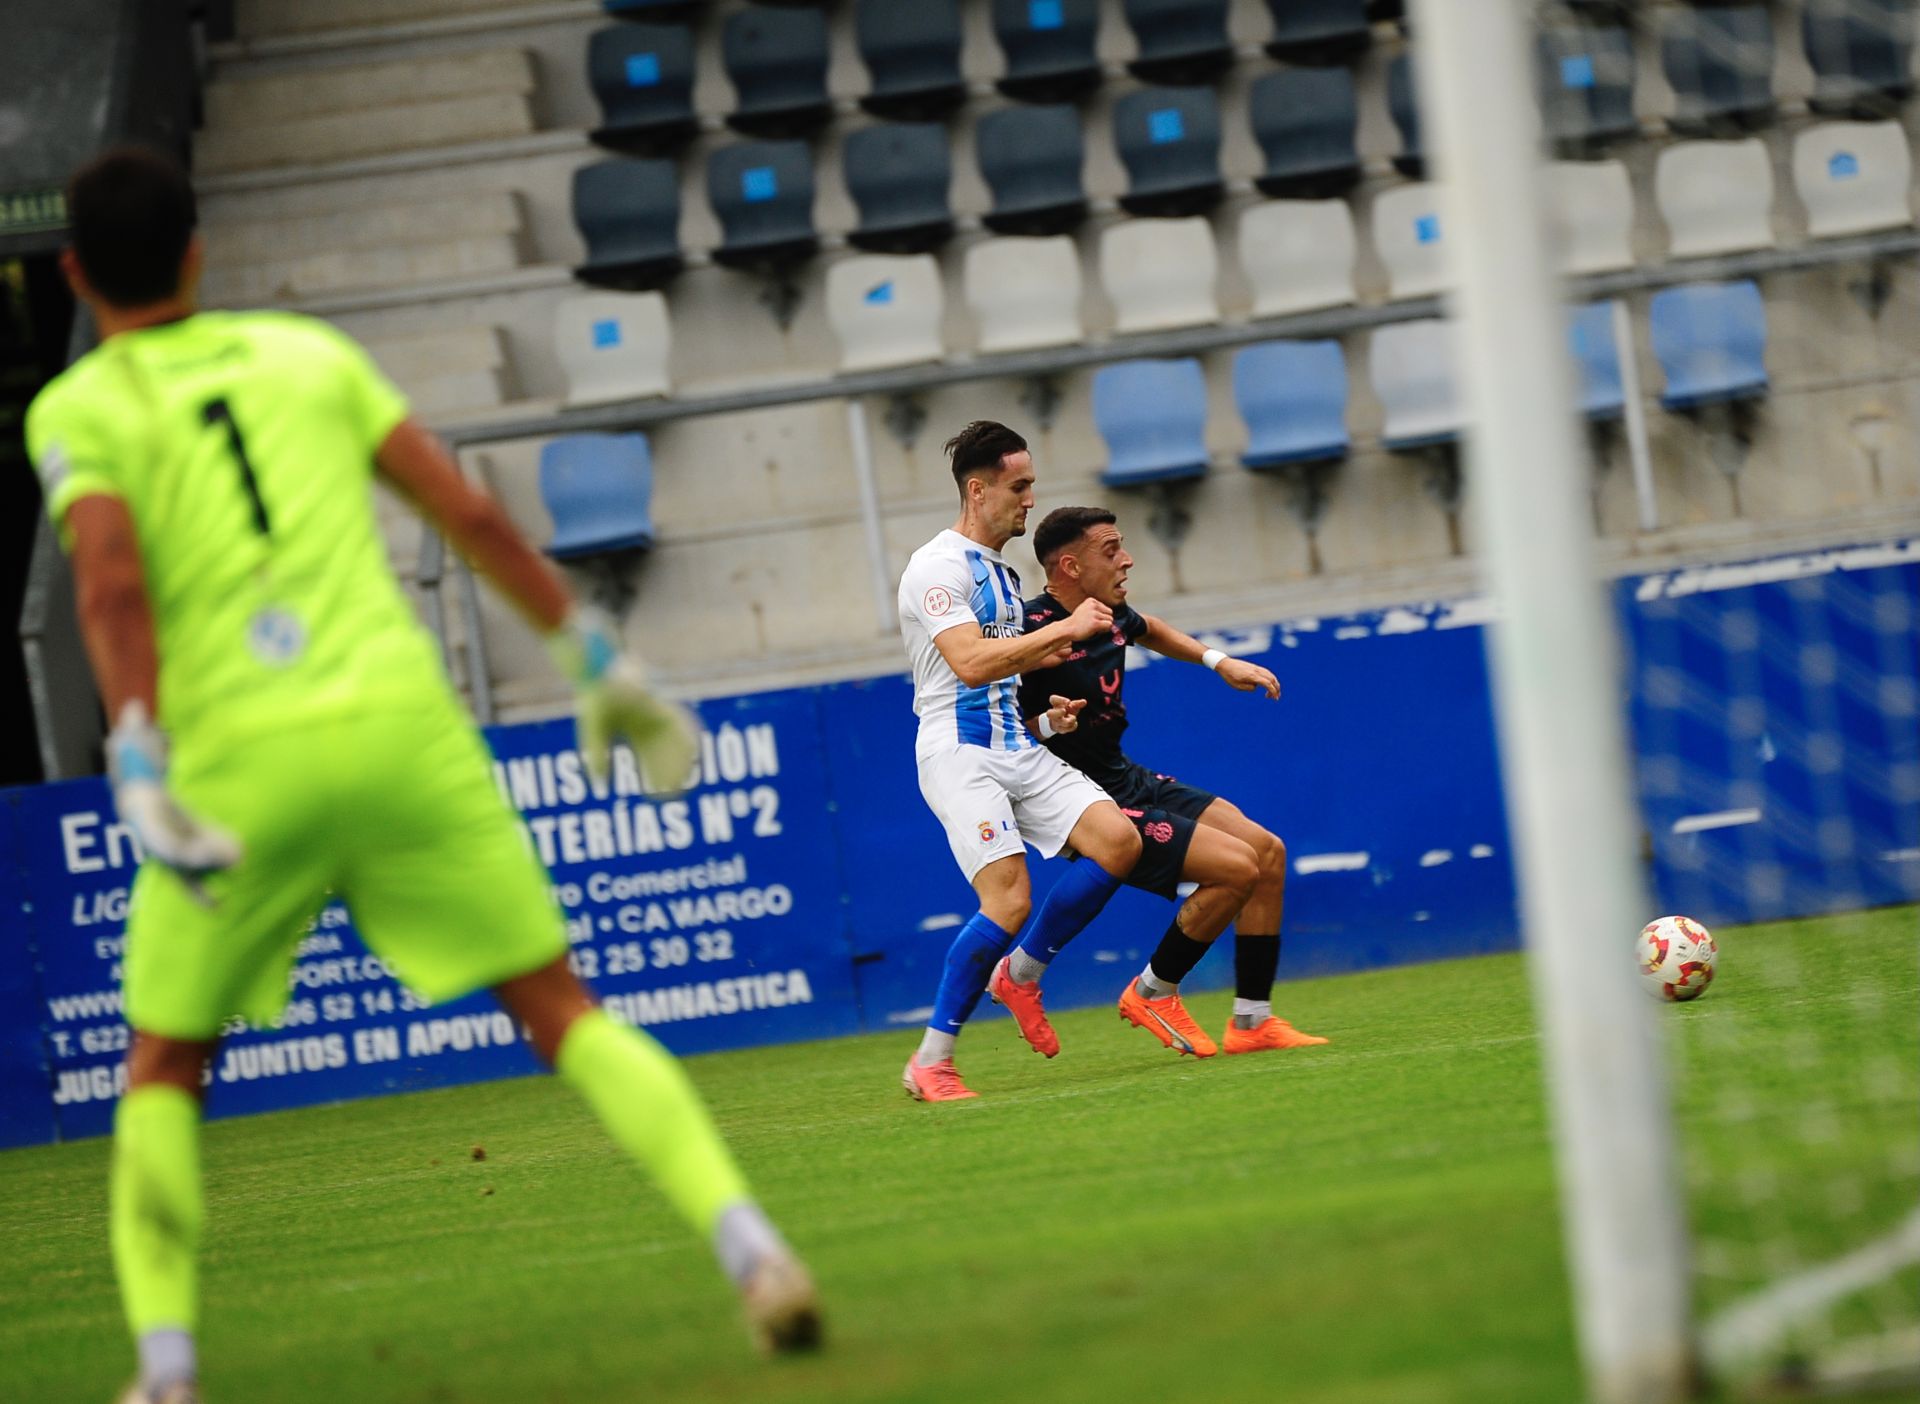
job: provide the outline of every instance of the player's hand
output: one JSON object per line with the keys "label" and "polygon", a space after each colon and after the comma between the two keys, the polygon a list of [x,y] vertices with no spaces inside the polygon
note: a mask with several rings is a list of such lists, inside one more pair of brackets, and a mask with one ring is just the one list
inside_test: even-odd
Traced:
{"label": "player's hand", "polygon": [[1113,613],[1109,607],[1097,599],[1086,597],[1071,613],[1066,621],[1071,637],[1076,640],[1086,640],[1113,628]]}
{"label": "player's hand", "polygon": [[1071,699],[1058,695],[1050,695],[1050,705],[1046,714],[1053,735],[1069,734],[1077,729],[1080,713],[1087,704],[1087,699]]}
{"label": "player's hand", "polygon": [[1277,700],[1280,695],[1280,685],[1275,675],[1265,668],[1239,659],[1229,658],[1220,663],[1216,673],[1232,687],[1243,692],[1260,691],[1270,699]]}
{"label": "player's hand", "polygon": [[576,687],[576,720],[578,744],[592,777],[603,783],[607,776],[612,742],[623,737],[638,756],[644,785],[650,794],[677,793],[685,789],[698,748],[698,723],[686,708],[658,696],[648,687],[643,666],[636,656],[622,649],[613,619],[600,609],[579,606],[549,640],[554,659]]}
{"label": "player's hand", "polygon": [[204,884],[205,877],[239,863],[242,853],[240,842],[222,828],[189,815],[166,790],[167,752],[165,736],[150,718],[143,703],[132,700],[123,706],[105,745],[118,816],[127,824],[147,857],[176,873],[196,900],[209,907],[215,904]]}

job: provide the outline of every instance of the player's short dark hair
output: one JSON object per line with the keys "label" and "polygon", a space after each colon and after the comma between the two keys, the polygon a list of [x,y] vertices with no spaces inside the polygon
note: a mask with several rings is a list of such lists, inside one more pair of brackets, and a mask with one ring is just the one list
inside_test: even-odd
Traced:
{"label": "player's short dark hair", "polygon": [[1015,431],[995,421],[981,420],[969,423],[944,445],[944,450],[950,458],[955,484],[964,497],[968,477],[999,470],[1006,455],[1027,450],[1027,441]]}
{"label": "player's short dark hair", "polygon": [[148,147],[124,146],[110,149],[85,165],[71,178],[66,195],[71,244],[88,283],[108,302],[121,307],[139,307],[166,299],[179,291],[181,262],[198,221],[193,192],[185,170],[172,157]]}
{"label": "player's short dark hair", "polygon": [[1064,506],[1050,511],[1039,525],[1033,536],[1033,545],[1036,557],[1043,567],[1050,569],[1054,559],[1067,547],[1078,541],[1088,530],[1097,525],[1117,525],[1116,515],[1106,508],[1090,506]]}

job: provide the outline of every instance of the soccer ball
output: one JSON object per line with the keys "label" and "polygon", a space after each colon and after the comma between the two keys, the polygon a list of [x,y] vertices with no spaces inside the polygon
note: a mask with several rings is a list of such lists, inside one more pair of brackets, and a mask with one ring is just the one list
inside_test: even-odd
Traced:
{"label": "soccer ball", "polygon": [[1687,916],[1663,916],[1643,927],[1636,944],[1636,958],[1643,983],[1650,993],[1669,1001],[1689,1001],[1704,994],[1714,977],[1717,947],[1711,934],[1704,926]]}

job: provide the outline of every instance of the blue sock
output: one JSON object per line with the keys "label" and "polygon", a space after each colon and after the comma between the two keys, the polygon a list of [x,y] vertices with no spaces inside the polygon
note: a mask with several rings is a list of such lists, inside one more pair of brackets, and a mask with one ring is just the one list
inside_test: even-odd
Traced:
{"label": "blue sock", "polygon": [[929,1027],[941,1033],[956,1034],[968,1019],[981,999],[994,966],[1013,944],[1015,937],[981,912],[977,912],[961,929],[950,947]]}
{"label": "blue sock", "polygon": [[1122,883],[1122,878],[1112,875],[1090,859],[1073,864],[1047,895],[1020,944],[1026,954],[1042,965],[1051,963],[1059,953],[1099,912]]}

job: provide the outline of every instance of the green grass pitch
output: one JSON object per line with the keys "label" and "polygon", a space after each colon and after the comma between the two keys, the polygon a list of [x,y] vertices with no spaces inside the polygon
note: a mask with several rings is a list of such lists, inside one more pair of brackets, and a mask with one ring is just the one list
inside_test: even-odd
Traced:
{"label": "green grass pitch", "polygon": [[[205,1381],[212,1404],[660,1401],[1209,1401],[1310,1398],[1316,1404],[1573,1401],[1580,1392],[1531,1014],[1520,959],[1502,956],[1287,984],[1281,1012],[1335,1041],[1326,1049],[1181,1062],[1101,1008],[1059,1017],[1064,1054],[1049,1064],[1025,1050],[1006,1019],[975,1026],[960,1061],[981,1100],[933,1108],[909,1103],[896,1084],[911,1032],[697,1058],[689,1066],[772,1211],[815,1267],[829,1308],[830,1349],[816,1358],[767,1364],[752,1356],[713,1263],[560,1085],[542,1078],[215,1123],[205,1139],[209,1224],[203,1276]],[[131,1369],[105,1246],[105,1140],[0,1154],[0,1400],[107,1401]],[[1722,933],[1720,981],[1704,1001],[1663,1011],[1685,1056],[1733,1057],[1715,1025],[1766,1043],[1778,1020],[1817,1016],[1825,987],[1779,976],[1844,932],[1850,978],[1881,986],[1906,1014],[1883,1023],[1890,1057],[1917,1058],[1915,913],[1911,909]],[[1883,1116],[1850,1116],[1808,1150],[1820,1166],[1899,1167],[1888,1141],[1920,1129]],[[1760,1084],[1769,1108],[1827,1100],[1847,1068],[1787,1059]],[[1713,1078],[1678,1076],[1677,1093],[1712,1159],[1729,1067]],[[1889,1167],[1888,1204],[1920,1200],[1920,1166],[1904,1181]],[[1216,1034],[1229,1001],[1209,994],[1193,1004]]]}

